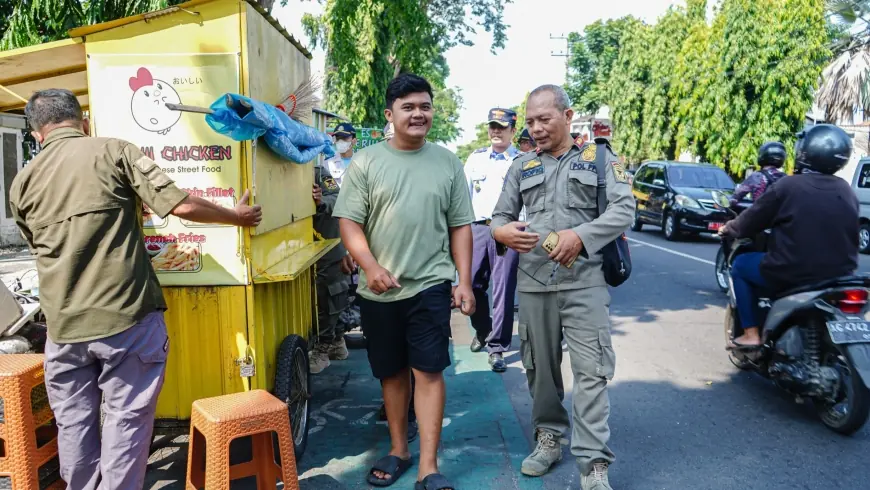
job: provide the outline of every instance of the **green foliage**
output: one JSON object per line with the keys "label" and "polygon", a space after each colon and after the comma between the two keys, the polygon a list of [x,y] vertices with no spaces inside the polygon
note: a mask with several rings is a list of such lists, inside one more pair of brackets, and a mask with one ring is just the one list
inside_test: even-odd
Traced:
{"label": "green foliage", "polygon": [[433,142],[448,142],[453,141],[460,135],[461,131],[458,125],[459,115],[459,111],[462,106],[462,98],[459,90],[450,88],[445,88],[441,89],[436,89],[433,103],[434,111],[432,126],[427,139]]}
{"label": "green foliage", "polygon": [[765,141],[780,140],[791,148],[796,133],[802,126],[824,65],[831,55],[828,45],[830,38],[824,0],[723,0],[710,26],[705,20],[706,0],[689,0],[685,8],[671,9],[653,26],[636,24],[623,32],[618,58],[612,68],[610,88],[605,99],[611,108],[615,147],[633,162],[651,158],[674,158],[686,150],[737,175],[754,164],[758,147]]}
{"label": "green foliage", "polygon": [[612,70],[611,82],[608,86],[607,94],[614,131],[614,145],[619,153],[631,160],[639,161],[647,158],[647,152],[643,145],[642,130],[644,126],[644,94],[650,82],[650,59],[647,53],[652,42],[653,28],[641,23],[637,23],[625,30],[623,44]]}
{"label": "green foliage", "polygon": [[587,113],[594,113],[603,105],[607,105],[607,92],[612,68],[616,62],[625,31],[636,26],[639,22],[632,17],[625,17],[620,19],[595,22],[585,27],[583,33],[570,33],[568,41],[571,47],[568,65],[569,70],[567,83],[565,87],[577,110]]}
{"label": "green foliage", "polygon": [[487,147],[490,145],[490,140],[488,134],[488,125],[485,123],[481,123],[475,126],[475,139],[472,141],[466,144],[458,146],[456,152],[457,157],[464,163],[467,161],[469,155],[476,150],[480,148]]}
{"label": "green foliage", "polygon": [[[384,125],[384,94],[389,81],[400,73],[411,72],[426,77],[437,89],[443,89],[449,70],[443,54],[454,45],[469,45],[478,26],[492,32],[494,37],[492,49],[503,47],[506,39],[502,5],[510,1],[494,0],[320,0],[325,6],[323,16],[304,16],[303,26],[313,46],[324,46],[327,53],[325,93],[327,108],[371,128]],[[438,138],[455,138],[460,132],[455,126],[456,116],[444,117],[445,124],[453,124],[454,128],[436,132]],[[446,109],[460,108],[461,98],[440,96],[436,98],[447,103]],[[442,95],[458,94],[455,90]]]}
{"label": "green foliage", "polygon": [[71,29],[85,25],[103,22],[164,8],[171,5],[180,3],[184,0],[18,0],[13,10],[11,1],[7,0],[0,7],[0,13],[4,18],[0,23],[0,50],[8,50],[63,39]]}
{"label": "green foliage", "polygon": [[668,97],[678,53],[688,35],[686,11],[671,8],[650,31],[652,42],[648,47],[647,54],[648,83],[643,93],[644,105],[643,109],[641,134],[637,136],[646,155],[650,158],[664,158],[670,160],[675,160],[676,140],[671,121],[673,106],[678,102]]}

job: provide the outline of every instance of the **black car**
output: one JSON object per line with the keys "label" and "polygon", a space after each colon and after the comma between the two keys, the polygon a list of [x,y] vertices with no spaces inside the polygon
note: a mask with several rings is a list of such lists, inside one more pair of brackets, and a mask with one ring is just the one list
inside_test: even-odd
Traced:
{"label": "black car", "polygon": [[711,193],[714,190],[720,190],[729,195],[734,192],[735,184],[725,171],[714,165],[676,162],[654,161],[643,164],[635,174],[632,185],[633,194],[636,201],[636,211],[631,230],[640,231],[645,223],[660,226],[668,240],[675,240],[685,233],[715,233],[725,222],[728,216],[726,212],[717,208]]}

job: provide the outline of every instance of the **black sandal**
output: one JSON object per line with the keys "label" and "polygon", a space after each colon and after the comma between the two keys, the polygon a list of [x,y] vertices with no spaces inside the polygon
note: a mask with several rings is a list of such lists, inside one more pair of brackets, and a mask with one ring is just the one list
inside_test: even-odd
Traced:
{"label": "black sandal", "polygon": [[[404,460],[396,456],[388,455],[377,461],[371,468],[366,480],[370,484],[377,487],[387,487],[393,485],[412,465],[412,458]],[[389,478],[378,478],[374,473],[376,470],[389,475]]]}
{"label": "black sandal", "polygon": [[427,476],[421,481],[415,482],[415,490],[455,490],[455,487],[442,475],[438,473],[434,473]]}

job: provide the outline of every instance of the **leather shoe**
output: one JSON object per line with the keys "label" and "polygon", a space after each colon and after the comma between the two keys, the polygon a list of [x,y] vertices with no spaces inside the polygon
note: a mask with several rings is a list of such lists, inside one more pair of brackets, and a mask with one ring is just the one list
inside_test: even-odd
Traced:
{"label": "leather shoe", "polygon": [[506,371],[506,364],[501,353],[491,353],[489,356],[489,363],[491,367],[493,372],[502,373]]}
{"label": "leather shoe", "polygon": [[475,352],[475,353],[479,352],[483,349],[484,345],[484,344],[480,339],[475,336],[472,341],[470,348],[471,352]]}

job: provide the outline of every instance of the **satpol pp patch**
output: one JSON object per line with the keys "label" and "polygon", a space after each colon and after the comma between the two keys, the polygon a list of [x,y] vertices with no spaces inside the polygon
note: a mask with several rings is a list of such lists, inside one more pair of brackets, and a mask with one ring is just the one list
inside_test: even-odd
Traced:
{"label": "satpol pp patch", "polygon": [[331,191],[338,190],[339,188],[338,184],[336,182],[333,178],[327,178],[323,181],[325,189]]}
{"label": "satpol pp patch", "polygon": [[521,172],[521,180],[529,178],[534,176],[544,174],[544,166],[537,166]]}
{"label": "satpol pp patch", "polygon": [[617,161],[612,161],[611,164],[613,168],[615,178],[616,182],[627,183],[627,179],[625,170],[621,163]]}
{"label": "satpol pp patch", "polygon": [[596,155],[597,147],[595,144],[589,144],[584,149],[581,155],[581,159],[587,162],[591,162],[594,161]]}

